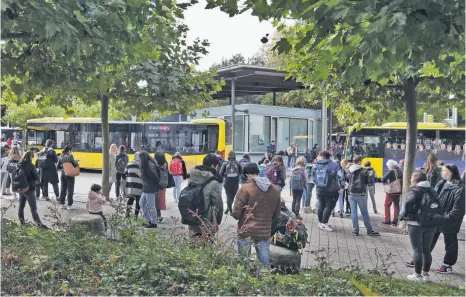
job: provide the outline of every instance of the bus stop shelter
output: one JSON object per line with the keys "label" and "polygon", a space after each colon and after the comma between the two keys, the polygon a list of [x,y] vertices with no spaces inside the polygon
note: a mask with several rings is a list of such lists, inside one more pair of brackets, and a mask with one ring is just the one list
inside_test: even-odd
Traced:
{"label": "bus stop shelter", "polygon": [[219,80],[223,79],[226,83],[226,84],[219,93],[213,95],[213,99],[225,99],[230,98],[232,121],[232,141],[234,142],[235,113],[236,113],[235,101],[237,96],[238,97],[249,95],[264,95],[270,93],[274,94],[273,95],[272,105],[276,105],[276,93],[304,89],[304,85],[291,78],[287,78],[288,74],[283,71],[279,71],[273,68],[268,67],[245,65],[239,65],[220,69],[216,77]]}

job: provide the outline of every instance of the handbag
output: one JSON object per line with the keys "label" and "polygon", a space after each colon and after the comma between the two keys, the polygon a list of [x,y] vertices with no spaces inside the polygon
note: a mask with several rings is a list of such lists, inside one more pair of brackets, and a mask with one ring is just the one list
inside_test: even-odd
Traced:
{"label": "handbag", "polygon": [[399,178],[398,180],[398,175],[396,170],[394,170],[395,176],[395,180],[384,184],[384,192],[387,194],[401,194],[402,192],[402,182]]}
{"label": "handbag", "polygon": [[168,173],[168,183],[166,188],[173,188],[175,185],[174,179],[172,174],[169,171]]}
{"label": "handbag", "polygon": [[63,163],[63,171],[65,175],[66,176],[75,177],[80,175],[80,170],[79,165],[75,167],[73,165],[71,162],[65,162],[67,163]]}

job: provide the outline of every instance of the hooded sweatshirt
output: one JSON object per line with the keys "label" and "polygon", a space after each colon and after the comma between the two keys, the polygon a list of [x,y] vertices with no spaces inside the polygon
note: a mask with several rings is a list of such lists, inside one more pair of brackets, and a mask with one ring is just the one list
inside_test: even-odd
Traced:
{"label": "hooded sweatshirt", "polygon": [[103,209],[102,205],[105,204],[106,200],[104,196],[101,194],[97,193],[93,191],[90,191],[88,197],[87,208],[88,212],[93,213],[98,213],[103,211]]}
{"label": "hooded sweatshirt", "polygon": [[423,197],[426,192],[430,195],[437,197],[437,194],[434,189],[431,188],[431,183],[427,181],[423,181],[418,183],[413,187],[411,187],[408,193],[407,199],[405,203],[405,207],[403,208],[403,212],[400,216],[402,220],[407,220],[409,225],[414,225],[419,226],[418,221],[417,223],[419,207],[421,203]]}
{"label": "hooded sweatshirt", "polygon": [[[210,180],[212,180],[204,186],[203,190],[204,204],[206,208],[203,216],[207,224],[212,228],[212,232],[217,232],[217,226],[221,223],[223,215],[223,203],[217,179],[215,175],[217,170],[203,166],[196,166],[190,171],[188,183],[191,185],[201,185],[205,183]],[[198,226],[189,226],[190,230],[197,233],[202,233],[203,230]]]}
{"label": "hooded sweatshirt", "polygon": [[280,210],[281,206],[280,199],[280,193],[277,187],[271,184],[268,178],[264,177],[255,177],[248,183],[239,189],[236,195],[232,214],[234,218],[238,220],[238,227],[237,231],[238,235],[244,238],[250,237],[255,240],[262,240],[270,238],[272,221],[276,218],[280,216]]}
{"label": "hooded sweatshirt", "polygon": [[[365,195],[367,191],[368,179],[367,171],[360,165],[356,164],[354,164],[349,167],[348,172],[349,173],[347,178],[349,194],[352,195]],[[356,193],[352,192],[353,186],[351,179],[351,176],[355,176],[358,175],[359,173],[359,178],[361,182],[361,191],[360,193]],[[356,185],[357,188],[360,185]]]}

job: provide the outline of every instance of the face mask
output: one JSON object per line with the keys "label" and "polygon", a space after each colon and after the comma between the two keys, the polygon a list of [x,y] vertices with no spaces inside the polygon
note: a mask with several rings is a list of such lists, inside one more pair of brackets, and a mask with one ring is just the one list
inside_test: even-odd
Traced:
{"label": "face mask", "polygon": [[451,173],[446,173],[448,174],[442,174],[442,178],[448,181],[451,181],[452,176]]}

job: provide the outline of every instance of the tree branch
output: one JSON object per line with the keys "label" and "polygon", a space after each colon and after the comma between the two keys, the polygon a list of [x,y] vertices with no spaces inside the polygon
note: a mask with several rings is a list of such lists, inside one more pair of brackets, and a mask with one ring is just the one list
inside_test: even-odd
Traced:
{"label": "tree branch", "polygon": [[6,39],[15,39],[25,37],[30,37],[33,35],[29,32],[13,32],[7,33],[3,32],[1,35],[1,37],[3,40]]}

